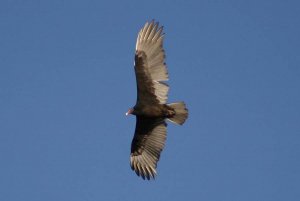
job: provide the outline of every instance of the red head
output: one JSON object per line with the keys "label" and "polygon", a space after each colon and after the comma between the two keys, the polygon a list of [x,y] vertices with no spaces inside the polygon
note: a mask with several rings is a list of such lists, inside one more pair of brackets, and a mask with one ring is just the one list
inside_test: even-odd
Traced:
{"label": "red head", "polygon": [[126,112],[126,116],[130,114],[133,114],[133,110],[134,112],[133,108],[131,108]]}

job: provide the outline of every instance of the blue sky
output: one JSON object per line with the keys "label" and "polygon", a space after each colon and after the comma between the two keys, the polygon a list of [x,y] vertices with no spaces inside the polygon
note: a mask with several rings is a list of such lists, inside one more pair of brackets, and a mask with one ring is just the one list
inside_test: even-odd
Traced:
{"label": "blue sky", "polygon": [[[300,55],[300,1],[129,1],[12,1],[0,1],[0,200],[6,201],[99,200],[149,200],[262,201],[298,200],[300,196]],[[167,142],[158,166],[158,178],[154,181],[145,181],[135,175],[129,167],[129,152],[135,125],[135,117],[125,117],[126,110],[135,104],[136,90],[133,66],[134,50],[137,33],[147,20],[157,19],[165,28],[165,47],[170,78],[169,102],[184,100],[190,111],[190,117],[184,126],[169,125]]]}

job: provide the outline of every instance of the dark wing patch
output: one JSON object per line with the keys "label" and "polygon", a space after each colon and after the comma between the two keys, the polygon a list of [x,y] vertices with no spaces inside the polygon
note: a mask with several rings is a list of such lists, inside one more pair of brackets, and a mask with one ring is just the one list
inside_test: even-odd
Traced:
{"label": "dark wing patch", "polygon": [[156,172],[157,163],[160,157],[160,154],[164,147],[166,139],[166,124],[163,118],[146,118],[137,116],[136,128],[134,137],[132,141],[131,150],[130,163],[132,170],[134,170],[139,177],[140,175],[143,179],[147,178],[148,180],[155,177],[157,173]]}
{"label": "dark wing patch", "polygon": [[163,82],[168,80],[168,74],[166,66],[164,62],[165,56],[163,46],[163,32],[162,34],[163,27],[159,27],[158,24],[153,21],[150,23],[147,22],[143,28],[139,32],[136,45],[135,64],[135,71],[136,75],[138,92],[138,96],[137,101],[142,101],[146,100],[152,103],[156,103],[165,104],[167,100],[167,96],[169,88],[167,84]]}

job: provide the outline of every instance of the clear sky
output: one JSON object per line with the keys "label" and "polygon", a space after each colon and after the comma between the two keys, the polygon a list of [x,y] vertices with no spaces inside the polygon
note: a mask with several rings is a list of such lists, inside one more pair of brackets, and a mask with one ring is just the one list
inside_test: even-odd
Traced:
{"label": "clear sky", "polygon": [[[190,200],[213,201],[297,201],[300,195],[300,1],[217,1],[95,1],[73,1],[1,0],[0,6],[0,201],[99,201],[168,200],[177,201]],[[125,112],[136,103],[136,87],[133,66],[134,51],[137,33],[147,20],[157,19],[165,28],[165,47],[170,78],[169,102],[185,100],[190,112],[189,118],[184,126],[169,125],[167,142],[158,165],[158,178],[154,181],[144,181],[132,172],[129,165],[130,146],[135,126],[135,116],[126,117]]]}

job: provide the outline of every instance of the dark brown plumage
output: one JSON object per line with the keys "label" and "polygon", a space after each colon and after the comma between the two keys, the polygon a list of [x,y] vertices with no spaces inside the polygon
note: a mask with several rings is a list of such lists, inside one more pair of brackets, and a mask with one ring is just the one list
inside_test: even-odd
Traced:
{"label": "dark brown plumage", "polygon": [[136,44],[135,61],[135,70],[137,86],[137,100],[136,105],[127,112],[126,115],[131,114],[136,115],[136,127],[134,137],[132,141],[130,161],[131,168],[135,171],[137,175],[147,179],[155,178],[157,163],[160,157],[160,154],[164,147],[166,139],[166,119],[174,123],[182,125],[188,117],[188,112],[185,106],[184,102],[180,102],[168,104],[166,103],[167,101],[169,86],[164,82],[168,80],[168,74],[166,66],[164,62],[165,56],[163,46],[163,27],[159,27],[158,23],[153,22],[147,23],[139,32]]}

